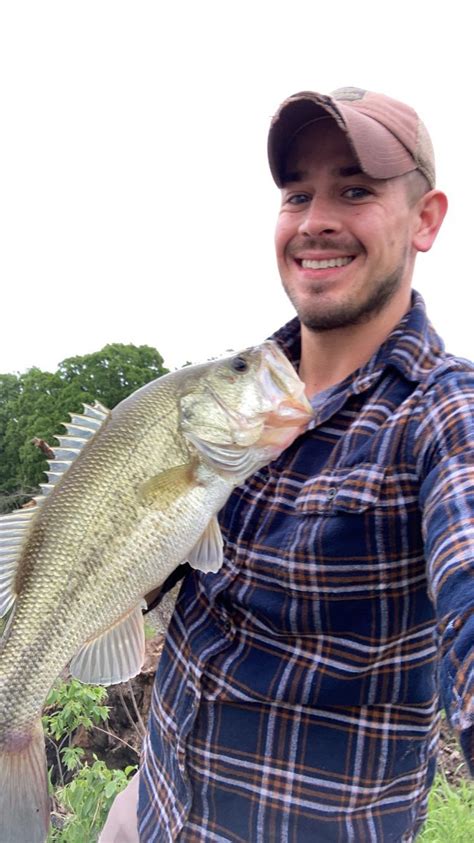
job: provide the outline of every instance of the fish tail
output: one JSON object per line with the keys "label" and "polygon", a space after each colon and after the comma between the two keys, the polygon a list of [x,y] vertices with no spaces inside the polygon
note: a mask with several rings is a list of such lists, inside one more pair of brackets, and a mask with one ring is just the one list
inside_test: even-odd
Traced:
{"label": "fish tail", "polygon": [[41,721],[37,721],[31,731],[18,731],[9,733],[0,746],[0,843],[44,843],[48,834],[50,807],[48,792],[47,769],[44,739]]}

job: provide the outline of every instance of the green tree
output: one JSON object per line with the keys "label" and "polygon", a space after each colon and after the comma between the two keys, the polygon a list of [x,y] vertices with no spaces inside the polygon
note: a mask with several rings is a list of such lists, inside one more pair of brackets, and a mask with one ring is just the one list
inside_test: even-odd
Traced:
{"label": "green tree", "polygon": [[34,368],[19,377],[19,392],[8,404],[9,416],[5,429],[4,448],[5,457],[9,465],[14,469],[9,478],[9,491],[15,491],[20,494],[32,495],[41,482],[45,481],[44,473],[47,469],[46,459],[39,449],[32,444],[32,440],[36,437],[54,445],[54,435],[61,431],[62,423],[68,419],[68,412],[78,411],[82,408],[83,394],[79,386],[65,392],[65,384],[58,373],[53,374]]}
{"label": "green tree", "polygon": [[69,413],[82,413],[84,404],[99,401],[110,409],[141,386],[165,373],[162,357],[156,349],[146,346],[111,344],[96,353],[65,359],[54,374],[34,368],[21,375],[0,375],[0,511],[5,511],[19,505],[35,494],[40,483],[46,481],[47,462],[43,453],[31,443],[34,438],[40,438],[54,447],[56,435],[64,435],[64,422],[69,421]]}
{"label": "green tree", "polygon": [[92,354],[69,358],[60,363],[58,371],[65,382],[79,384],[86,392],[111,409],[122,400],[147,382],[161,376],[167,371],[163,366],[163,359],[157,350],[151,347],[117,344],[109,344],[100,351]]}
{"label": "green tree", "polygon": [[12,492],[15,486],[14,478],[16,473],[17,455],[11,452],[7,454],[6,447],[6,435],[7,427],[11,419],[12,408],[11,405],[18,395],[20,390],[19,378],[13,374],[2,374],[0,377],[0,513],[2,510],[1,501]]}

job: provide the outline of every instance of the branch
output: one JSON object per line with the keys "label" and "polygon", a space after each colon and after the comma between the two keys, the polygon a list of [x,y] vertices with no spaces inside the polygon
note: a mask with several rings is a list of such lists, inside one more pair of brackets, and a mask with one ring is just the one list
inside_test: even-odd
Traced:
{"label": "branch", "polygon": [[48,459],[54,459],[54,452],[46,441],[40,438],[36,437],[31,440],[31,441],[38,449],[42,451]]}
{"label": "branch", "polygon": [[97,730],[107,735],[120,742],[126,746],[134,752],[140,757],[140,752],[127,742],[121,738],[113,732],[109,730],[107,730],[95,725],[94,724],[92,728]]}

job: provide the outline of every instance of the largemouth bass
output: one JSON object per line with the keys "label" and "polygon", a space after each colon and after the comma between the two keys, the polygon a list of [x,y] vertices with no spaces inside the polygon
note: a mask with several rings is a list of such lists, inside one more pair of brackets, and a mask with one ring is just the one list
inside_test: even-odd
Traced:
{"label": "largemouth bass", "polygon": [[73,416],[50,464],[50,479],[33,509],[20,510],[0,519],[0,617],[9,616],[0,648],[0,843],[42,843],[48,834],[49,812],[44,738],[40,720],[43,703],[58,674],[69,664],[70,673],[86,683],[114,684],[138,674],[144,657],[143,601],[184,559],[200,570],[217,572],[223,561],[223,544],[216,516],[234,487],[282,452],[306,427],[312,415],[302,383],[287,359],[274,343],[269,342],[232,357],[182,369],[145,385],[110,412],[99,405],[85,407],[84,416]]}

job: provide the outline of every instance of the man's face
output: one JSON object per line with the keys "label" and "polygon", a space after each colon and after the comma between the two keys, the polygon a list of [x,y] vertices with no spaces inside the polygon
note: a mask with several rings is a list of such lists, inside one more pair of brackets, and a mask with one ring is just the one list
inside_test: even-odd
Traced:
{"label": "man's face", "polygon": [[276,254],[283,285],[303,324],[311,330],[320,331],[363,323],[382,311],[395,296],[405,296],[410,284],[415,252],[412,242],[416,211],[408,202],[406,185],[403,177],[386,180],[375,180],[363,174],[343,132],[330,119],[309,126],[299,134],[291,146],[286,162],[281,206],[276,229]]}

